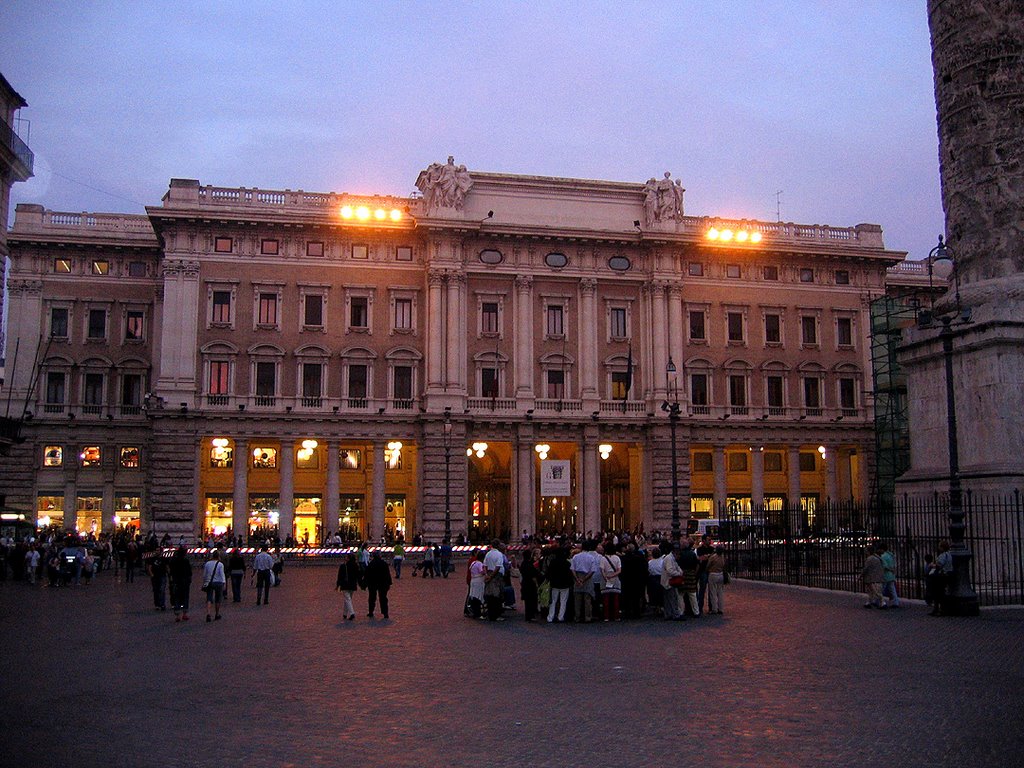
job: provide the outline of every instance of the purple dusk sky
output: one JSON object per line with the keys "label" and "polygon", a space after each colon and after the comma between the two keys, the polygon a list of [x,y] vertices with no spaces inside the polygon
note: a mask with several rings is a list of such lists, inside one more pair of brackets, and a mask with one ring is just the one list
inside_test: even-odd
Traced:
{"label": "purple dusk sky", "polygon": [[408,195],[419,170],[450,155],[473,170],[642,182],[667,170],[684,181],[687,214],[776,220],[776,192],[781,190],[781,219],[809,224],[880,223],[887,246],[923,259],[943,229],[930,49],[925,1],[742,0],[655,2],[224,2],[101,2],[51,4],[32,0],[0,2],[0,70],[30,104],[20,115],[31,122],[30,145],[36,155],[36,178],[14,187],[13,202],[37,202],[55,210],[143,212],[143,205],[158,205],[171,177],[194,178],[211,185]]}

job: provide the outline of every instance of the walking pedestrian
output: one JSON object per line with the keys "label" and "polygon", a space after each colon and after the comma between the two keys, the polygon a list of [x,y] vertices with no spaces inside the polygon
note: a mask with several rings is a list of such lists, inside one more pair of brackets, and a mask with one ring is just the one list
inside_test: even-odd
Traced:
{"label": "walking pedestrian", "polygon": [[226,578],[224,566],[219,557],[219,551],[215,548],[210,551],[208,559],[204,565],[203,580],[203,588],[206,593],[206,621],[221,620],[220,607],[223,600],[226,583]]}
{"label": "walking pedestrian", "polygon": [[228,564],[228,571],[231,577],[232,595],[233,602],[237,603],[241,602],[241,591],[242,583],[246,570],[245,560],[237,546],[232,551],[229,557]]}
{"label": "walking pedestrian", "polygon": [[680,567],[683,573],[683,583],[679,590],[684,614],[697,618],[701,615],[697,602],[698,574],[700,564],[699,559],[694,549],[692,539],[684,538],[681,542],[681,547],[676,554]]}
{"label": "walking pedestrian", "polygon": [[468,592],[465,613],[473,618],[481,619],[484,597],[485,579],[484,554],[480,549],[474,549],[467,573]]}
{"label": "walking pedestrian", "polygon": [[434,576],[434,551],[432,546],[428,543],[425,546],[424,556],[421,565],[422,575],[425,579],[429,575],[432,579]]}
{"label": "walking pedestrian", "polygon": [[393,565],[396,579],[400,579],[402,565],[404,561],[405,551],[404,544],[402,539],[398,539],[394,545],[393,550]]}
{"label": "walking pedestrian", "polygon": [[878,545],[879,556],[883,565],[883,571],[882,596],[887,607],[896,608],[900,608],[900,603],[896,587],[895,557],[889,550],[887,545],[883,542]]}
{"label": "walking pedestrian", "polygon": [[679,605],[679,591],[684,582],[683,572],[673,552],[673,545],[667,540],[663,540],[659,546],[659,550],[662,554],[661,560],[662,564],[660,582],[663,594],[663,616],[665,620],[685,620],[685,615]]}
{"label": "walking pedestrian", "polygon": [[185,547],[179,546],[176,550],[170,561],[168,569],[171,602],[176,622],[189,620],[188,614],[190,598],[190,588],[192,577],[192,570]]}
{"label": "walking pedestrian", "polygon": [[30,546],[25,553],[24,562],[29,584],[33,586],[36,582],[36,578],[38,571],[40,559],[40,555],[38,549],[34,546]]}
{"label": "walking pedestrian", "polygon": [[445,537],[442,542],[439,552],[441,556],[439,560],[441,573],[444,578],[448,578],[449,573],[453,570],[452,560],[453,550],[450,538]]}
{"label": "walking pedestrian", "polygon": [[874,546],[867,546],[866,551],[866,557],[862,572],[862,576],[865,586],[867,601],[864,605],[865,608],[883,608],[882,595],[882,586],[884,579],[884,566]]}
{"label": "walking pedestrian", "polygon": [[379,551],[374,551],[366,570],[365,577],[366,586],[368,591],[368,617],[373,618],[378,599],[382,616],[385,620],[389,618],[389,611],[388,592],[393,582],[389,568],[380,555]]}
{"label": "walking pedestrian", "polygon": [[712,555],[709,556],[705,562],[707,577],[708,612],[714,614],[722,614],[724,607],[724,591],[726,572],[726,562],[724,554],[724,547],[716,546]]}
{"label": "walking pedestrian", "polygon": [[269,552],[269,547],[265,542],[261,547],[260,551],[255,557],[253,563],[253,572],[255,576],[257,595],[257,606],[261,605],[261,599],[263,604],[269,605],[269,597],[274,561],[272,556]]}
{"label": "walking pedestrian", "polygon": [[167,565],[161,553],[157,552],[149,561],[148,569],[152,587],[154,604],[156,610],[162,611],[166,610]]}
{"label": "walking pedestrian", "polygon": [[485,575],[484,598],[487,610],[487,620],[492,621],[504,620],[501,614],[503,610],[504,572],[505,557],[503,551],[504,545],[498,538],[491,541],[491,546],[484,558]]}
{"label": "walking pedestrian", "polygon": [[355,591],[359,588],[360,574],[356,555],[350,551],[343,563],[339,567],[336,584],[336,588],[343,593],[344,599],[343,612],[343,618],[347,620],[355,620],[355,611],[352,598]]}
{"label": "walking pedestrian", "polygon": [[705,598],[708,588],[709,581],[706,566],[707,561],[715,550],[711,543],[711,537],[706,534],[701,537],[700,543],[695,550],[699,561],[699,565],[697,575],[698,582],[697,587],[697,599],[698,613],[703,614],[705,610]]}

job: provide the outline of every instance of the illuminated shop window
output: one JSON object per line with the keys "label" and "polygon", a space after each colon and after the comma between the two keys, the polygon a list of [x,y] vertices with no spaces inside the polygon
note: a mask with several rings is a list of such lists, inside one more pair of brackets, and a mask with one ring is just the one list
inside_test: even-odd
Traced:
{"label": "illuminated shop window", "polygon": [[101,461],[101,450],[99,446],[85,446],[80,455],[81,467],[95,467],[100,465]]}
{"label": "illuminated shop window", "polygon": [[319,460],[318,441],[311,439],[302,440],[301,446],[296,450],[296,467],[302,469],[319,469]]}
{"label": "illuminated shop window", "polygon": [[254,469],[273,469],[277,467],[277,449],[270,447],[255,447],[252,452],[253,460],[252,465]]}
{"label": "illuminated shop window", "polygon": [[210,468],[233,468],[233,448],[228,439],[220,437],[211,440],[210,459]]}
{"label": "illuminated shop window", "polygon": [[56,527],[63,528],[64,518],[64,496],[59,496],[39,495],[37,498],[37,527],[44,528],[52,525]]}
{"label": "illuminated shop window", "polygon": [[690,512],[693,517],[704,519],[709,519],[714,518],[715,508],[713,496],[709,495],[692,495],[691,498]]}
{"label": "illuminated shop window", "polygon": [[340,500],[338,524],[337,531],[344,541],[360,540],[363,538],[365,522],[364,517],[364,497],[361,493],[354,495],[341,495]]}
{"label": "illuminated shop window", "polygon": [[133,446],[123,446],[120,450],[120,465],[124,468],[140,468],[140,451],[139,447]]}
{"label": "illuminated shop window", "polygon": [[250,495],[248,520],[249,536],[264,538],[271,535],[276,535],[279,522],[279,495]]}
{"label": "illuminated shop window", "polygon": [[362,451],[358,449],[341,449],[339,453],[339,464],[341,469],[356,470],[360,469],[362,465]]}
{"label": "illuminated shop window", "polygon": [[295,496],[294,501],[293,530],[292,535],[300,545],[305,546],[319,544],[323,538],[320,524],[322,507],[322,501],[321,497],[303,496]]}
{"label": "illuminated shop window", "polygon": [[225,494],[211,494],[206,496],[203,536],[213,535],[217,536],[224,535],[232,525],[233,515],[233,496]]}
{"label": "illuminated shop window", "polygon": [[115,503],[114,516],[113,520],[115,527],[122,528],[132,528],[137,531],[140,530],[141,508],[141,497],[133,495],[119,495],[114,498]]}
{"label": "illuminated shop window", "polygon": [[61,467],[63,464],[63,450],[62,446],[45,446],[43,454],[43,467]]}
{"label": "illuminated shop window", "polygon": [[81,534],[99,536],[103,529],[102,510],[102,496],[77,496],[76,530]]}
{"label": "illuminated shop window", "polygon": [[406,499],[405,495],[386,495],[385,500],[385,530],[395,537],[404,537],[406,530]]}

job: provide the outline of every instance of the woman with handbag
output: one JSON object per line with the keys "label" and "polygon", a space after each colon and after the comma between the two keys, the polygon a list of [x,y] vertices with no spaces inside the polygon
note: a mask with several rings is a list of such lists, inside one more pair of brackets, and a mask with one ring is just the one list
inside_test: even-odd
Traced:
{"label": "woman with handbag", "polygon": [[601,594],[603,606],[603,618],[604,622],[613,621],[618,621],[620,616],[620,605],[621,583],[620,577],[622,569],[620,557],[616,553],[616,545],[610,542],[604,546],[601,562],[601,571],[603,579],[603,585],[601,589]]}
{"label": "woman with handbag", "polygon": [[723,546],[716,546],[713,553],[706,561],[706,570],[708,577],[708,601],[710,614],[722,614],[724,603],[724,590],[726,574],[726,564]]}

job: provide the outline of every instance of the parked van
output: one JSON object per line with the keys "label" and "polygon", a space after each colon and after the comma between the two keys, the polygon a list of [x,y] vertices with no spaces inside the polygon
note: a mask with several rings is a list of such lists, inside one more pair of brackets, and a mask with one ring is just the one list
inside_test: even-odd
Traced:
{"label": "parked van", "polygon": [[721,532],[721,525],[719,519],[698,519],[690,518],[687,522],[687,536],[694,537],[700,537],[706,535],[710,536],[714,540],[719,540]]}

